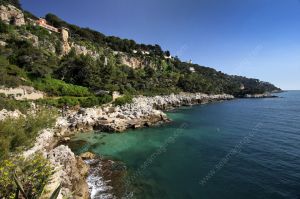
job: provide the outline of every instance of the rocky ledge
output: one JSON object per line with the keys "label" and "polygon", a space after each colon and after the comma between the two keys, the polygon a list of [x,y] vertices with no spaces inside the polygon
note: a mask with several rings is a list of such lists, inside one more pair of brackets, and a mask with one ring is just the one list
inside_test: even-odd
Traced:
{"label": "rocky ledge", "polygon": [[73,132],[82,131],[89,131],[94,130],[110,132],[121,132],[130,128],[138,128],[153,125],[170,121],[162,110],[163,110],[186,105],[201,104],[215,101],[230,100],[234,98],[233,96],[225,94],[219,95],[209,95],[198,93],[181,93],[179,94],[173,94],[165,96],[146,97],[142,96],[134,98],[132,103],[121,106],[117,106],[109,105],[97,108],[89,108],[81,109],[78,111],[69,111],[67,116],[58,118],[58,126],[62,129],[59,136],[67,135]]}

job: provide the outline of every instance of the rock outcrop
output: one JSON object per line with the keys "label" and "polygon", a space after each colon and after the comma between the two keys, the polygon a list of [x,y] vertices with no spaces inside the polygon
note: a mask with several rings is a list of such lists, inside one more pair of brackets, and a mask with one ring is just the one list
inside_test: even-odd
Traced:
{"label": "rock outcrop", "polygon": [[89,197],[89,193],[88,186],[86,182],[86,178],[88,174],[89,168],[83,161],[80,157],[76,157],[69,147],[61,145],[51,150],[47,155],[47,157],[51,163],[55,166],[56,170],[57,170],[52,181],[47,187],[57,187],[61,182],[62,186],[61,193],[61,198],[65,197],[72,196],[71,198],[75,198],[88,199]]}
{"label": "rock outcrop", "polygon": [[62,188],[58,198],[60,199],[69,197],[73,198],[88,199],[90,194],[89,195],[88,185],[86,181],[87,176],[89,171],[89,166],[83,161],[81,157],[75,156],[75,154],[71,151],[69,147],[62,145],[55,147],[58,142],[58,138],[54,136],[55,129],[46,129],[41,131],[40,135],[36,139],[35,145],[30,149],[24,152],[23,155],[26,159],[35,153],[40,152],[48,159],[55,171],[52,177],[50,182],[46,185],[45,190],[48,190],[42,195],[41,199],[47,199],[52,192],[61,184]]}
{"label": "rock outcrop", "polygon": [[76,55],[88,55],[95,59],[97,59],[99,56],[100,55],[96,52],[88,49],[84,46],[83,46],[76,44],[73,43],[72,46],[72,48],[74,48]]}
{"label": "rock outcrop", "polygon": [[129,55],[129,54],[117,51],[114,51],[114,55],[118,55],[120,62],[120,63],[128,66],[134,69],[144,68],[145,66],[150,67],[155,67],[155,64],[149,60],[147,60],[147,59],[134,56]]}
{"label": "rock outcrop", "polygon": [[69,44],[69,33],[67,29],[63,28],[61,30],[62,46],[62,55],[65,55],[69,53],[71,49],[71,46]]}
{"label": "rock outcrop", "polygon": [[131,57],[127,55],[123,54],[121,56],[121,63],[130,67],[134,69],[143,68],[143,67],[145,63],[139,59],[135,57]]}
{"label": "rock outcrop", "polygon": [[9,4],[7,5],[0,5],[0,18],[4,23],[8,24],[12,24],[18,26],[20,26],[25,25],[25,21],[23,12],[14,6]]}
{"label": "rock outcrop", "polygon": [[2,121],[8,118],[10,118],[14,119],[18,118],[22,116],[25,117],[25,115],[24,115],[18,110],[13,111],[9,111],[5,109],[1,109],[3,110],[0,110],[0,121]]}

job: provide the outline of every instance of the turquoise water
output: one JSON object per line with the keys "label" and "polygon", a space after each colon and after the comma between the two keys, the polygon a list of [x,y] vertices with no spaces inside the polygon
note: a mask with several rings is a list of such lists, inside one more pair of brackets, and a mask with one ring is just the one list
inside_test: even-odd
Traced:
{"label": "turquoise water", "polygon": [[128,182],[136,187],[140,191],[136,198],[187,199],[247,198],[255,199],[300,198],[300,92],[295,91],[278,94],[281,98],[257,99],[243,99],[179,109],[168,114],[173,119],[172,123],[157,127],[134,130],[119,134],[80,134],[75,139],[89,142],[77,152],[89,150],[110,158],[123,161],[127,166],[129,174]]}

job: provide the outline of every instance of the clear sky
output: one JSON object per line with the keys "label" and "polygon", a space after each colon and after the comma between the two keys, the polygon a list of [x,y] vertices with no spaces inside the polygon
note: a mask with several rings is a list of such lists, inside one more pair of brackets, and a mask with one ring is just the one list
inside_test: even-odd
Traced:
{"label": "clear sky", "polygon": [[181,60],[187,60],[191,59],[194,63],[215,68],[229,74],[234,74],[258,78],[275,84],[283,89],[300,89],[300,0],[83,0],[21,0],[23,8],[38,16],[42,16],[50,12],[71,23],[84,27],[89,27],[108,35],[112,35],[135,40],[140,43],[161,45],[164,50],[169,50],[173,56],[178,55]]}

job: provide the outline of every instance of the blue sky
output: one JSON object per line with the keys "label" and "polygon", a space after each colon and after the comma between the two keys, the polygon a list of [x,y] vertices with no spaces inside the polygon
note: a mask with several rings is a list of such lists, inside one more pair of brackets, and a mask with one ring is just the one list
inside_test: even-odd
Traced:
{"label": "blue sky", "polygon": [[112,35],[135,40],[140,43],[161,45],[164,50],[170,50],[172,55],[178,55],[181,60],[187,60],[191,59],[194,63],[215,68],[229,74],[234,74],[258,78],[262,80],[271,82],[284,89],[300,89],[300,0],[84,0],[21,0],[23,8],[41,17],[50,12],[71,23],[84,27],[89,27],[108,35]]}

